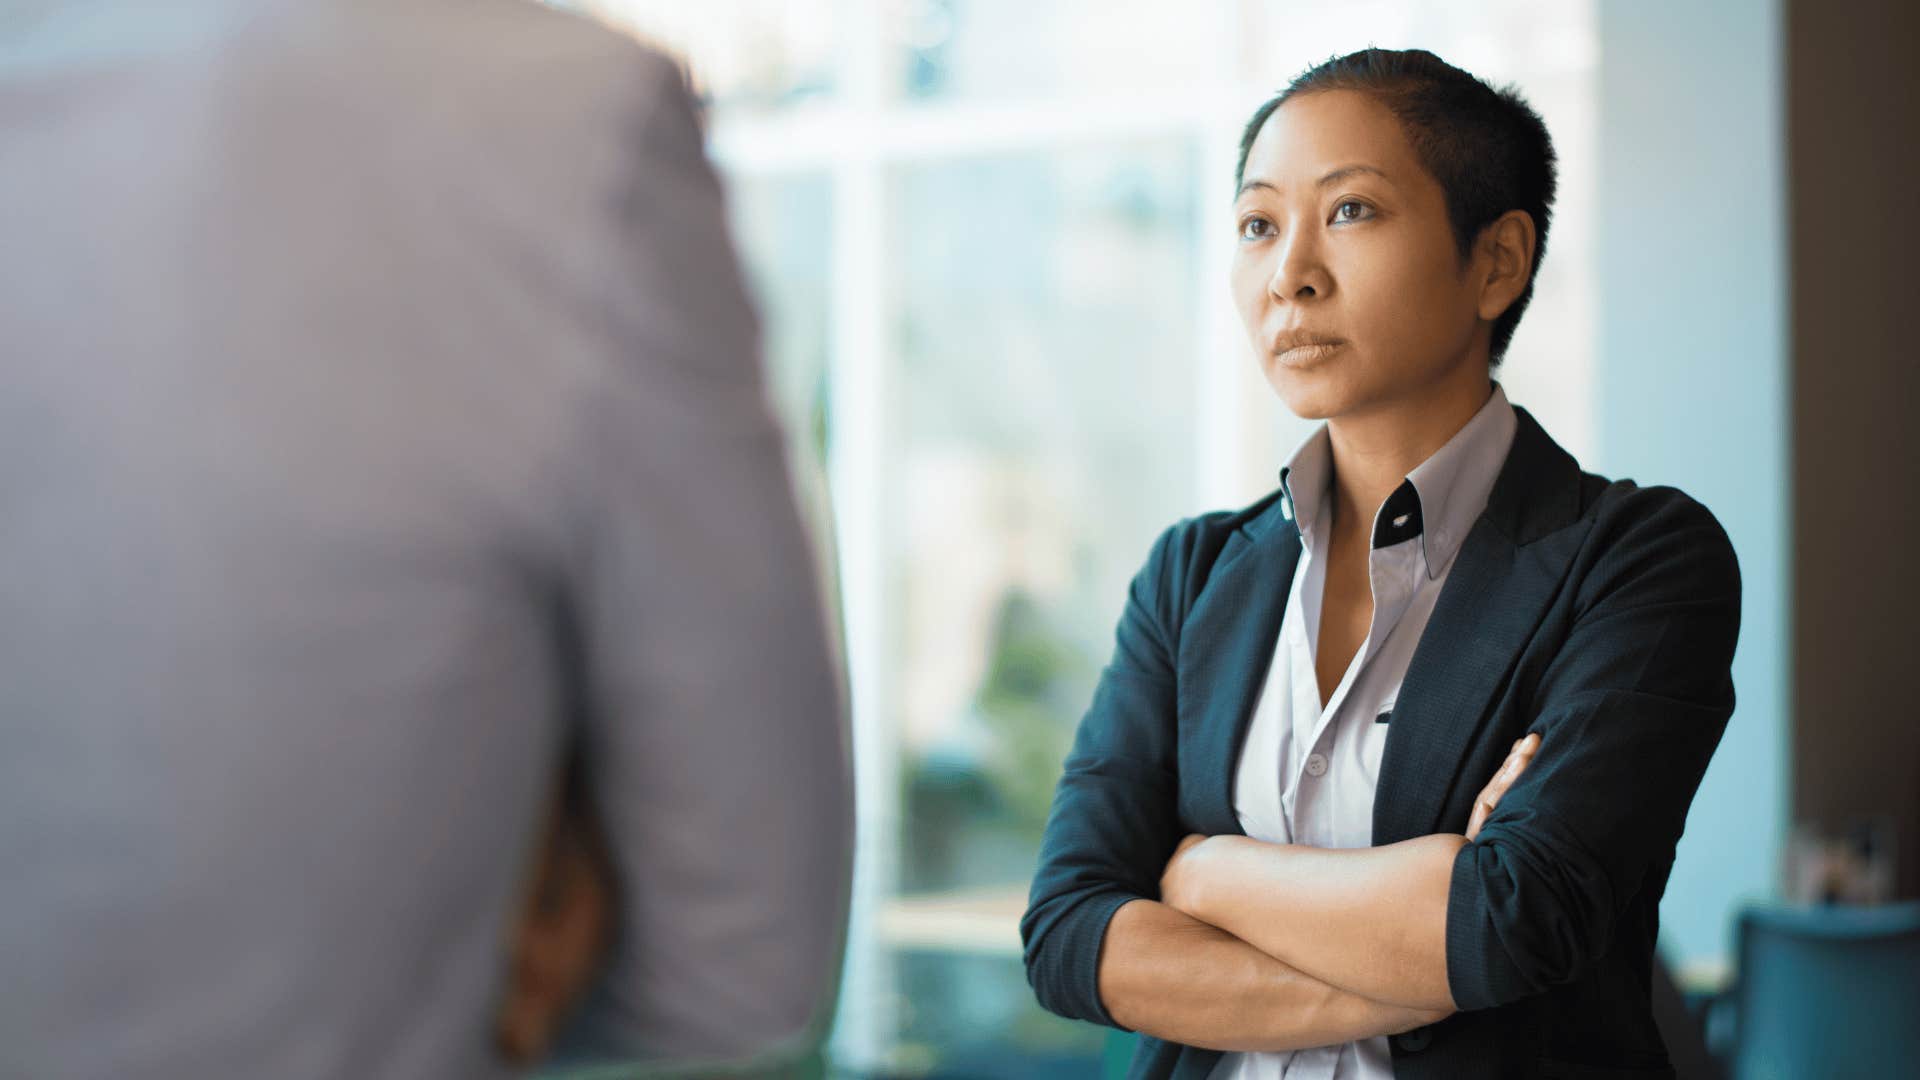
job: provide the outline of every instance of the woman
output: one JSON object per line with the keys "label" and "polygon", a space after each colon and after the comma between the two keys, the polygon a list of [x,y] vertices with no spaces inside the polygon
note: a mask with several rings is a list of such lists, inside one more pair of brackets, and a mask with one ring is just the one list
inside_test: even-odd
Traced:
{"label": "woman", "polygon": [[1185,520],[1163,533],[1131,587],[1108,666],[1064,766],[1022,929],[1030,980],[1051,1011],[1142,1032],[1135,1077],[1671,1076],[1647,992],[1660,901],[1689,804],[1730,714],[1740,583],[1733,550],[1710,512],[1680,492],[1588,475],[1491,379],[1527,303],[1545,244],[1555,183],[1552,145],[1540,118],[1512,91],[1497,91],[1428,53],[1367,50],[1313,68],[1255,114],[1241,143],[1232,292],[1270,384],[1295,414],[1327,421],[1282,469],[1280,490],[1250,508]]}

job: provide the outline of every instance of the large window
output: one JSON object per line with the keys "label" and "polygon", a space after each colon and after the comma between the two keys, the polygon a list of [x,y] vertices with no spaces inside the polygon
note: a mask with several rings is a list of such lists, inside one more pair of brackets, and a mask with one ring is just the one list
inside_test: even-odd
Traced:
{"label": "large window", "polygon": [[860,792],[857,898],[833,1056],[851,1072],[1063,1075],[1100,1054],[1101,1032],[1042,1014],[1025,985],[1016,928],[1050,792],[1068,741],[1106,656],[1127,583],[1159,530],[1184,515],[1252,501],[1271,487],[1279,461],[1312,427],[1288,415],[1259,377],[1227,298],[1233,161],[1241,125],[1257,103],[1313,61],[1369,44],[1424,47],[1497,82],[1515,81],[1546,117],[1562,155],[1562,196],[1537,294],[1500,379],[1576,456],[1589,457],[1595,39],[1589,2],[1344,3],[955,0],[578,0],[574,4],[683,55],[711,105],[711,147],[730,183],[737,237],[768,319],[771,380],[823,524],[831,520],[852,684]]}

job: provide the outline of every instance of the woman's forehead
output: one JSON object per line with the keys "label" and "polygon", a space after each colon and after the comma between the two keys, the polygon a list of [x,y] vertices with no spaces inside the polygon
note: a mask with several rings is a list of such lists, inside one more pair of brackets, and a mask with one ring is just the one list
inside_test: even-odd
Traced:
{"label": "woman's forehead", "polygon": [[1331,172],[1361,166],[1389,182],[1402,181],[1419,167],[1399,120],[1386,108],[1368,95],[1355,91],[1322,91],[1296,96],[1274,111],[1262,127],[1248,153],[1244,182],[1265,184],[1284,191],[1302,183],[1312,185]]}

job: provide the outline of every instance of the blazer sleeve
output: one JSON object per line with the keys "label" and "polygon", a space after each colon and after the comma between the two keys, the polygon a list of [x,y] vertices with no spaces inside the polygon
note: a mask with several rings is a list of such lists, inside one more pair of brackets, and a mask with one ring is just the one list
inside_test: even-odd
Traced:
{"label": "blazer sleeve", "polygon": [[1134,899],[1157,899],[1159,874],[1182,833],[1177,814],[1175,655],[1183,526],[1177,525],[1159,537],[1145,565],[1133,581],[1117,628],[1113,658],[1101,675],[1091,705],[1081,721],[1056,790],[1021,928],[1028,977],[1042,1006],[1058,1015],[1117,1027],[1098,997],[1097,968],[1105,930],[1115,910]]}
{"label": "blazer sleeve", "polygon": [[1672,859],[1689,807],[1734,708],[1731,670],[1740,614],[1740,578],[1733,546],[1708,509],[1671,488],[1631,490],[1595,524],[1597,556],[1577,587],[1572,628],[1537,688],[1531,730],[1543,733],[1542,750],[1452,866],[1446,933],[1448,981],[1455,1001],[1463,1011],[1499,1006],[1579,978],[1608,950],[1617,921],[1651,872]]}

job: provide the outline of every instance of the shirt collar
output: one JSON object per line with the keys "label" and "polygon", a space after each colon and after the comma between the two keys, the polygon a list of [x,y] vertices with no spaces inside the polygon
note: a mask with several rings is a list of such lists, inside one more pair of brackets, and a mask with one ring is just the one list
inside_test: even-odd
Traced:
{"label": "shirt collar", "polygon": [[[1450,440],[1406,476],[1406,482],[1383,504],[1374,521],[1373,546],[1378,548],[1419,536],[1429,579],[1437,579],[1450,564],[1464,538],[1483,511],[1518,430],[1517,415],[1497,380],[1485,404]],[[1295,452],[1280,473],[1284,513],[1296,522],[1305,547],[1311,553],[1319,538],[1315,529],[1325,515],[1331,471],[1331,445],[1326,424],[1322,424]]]}

